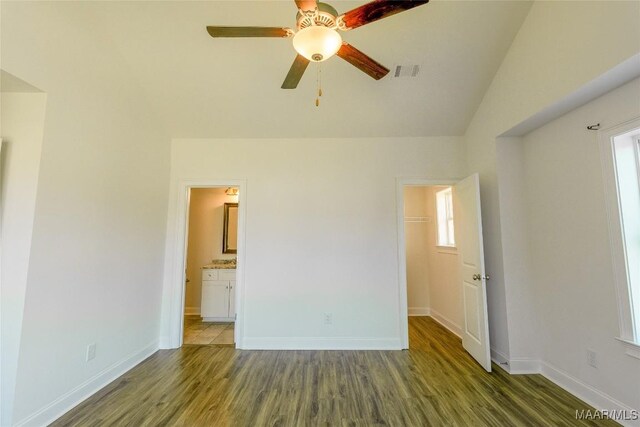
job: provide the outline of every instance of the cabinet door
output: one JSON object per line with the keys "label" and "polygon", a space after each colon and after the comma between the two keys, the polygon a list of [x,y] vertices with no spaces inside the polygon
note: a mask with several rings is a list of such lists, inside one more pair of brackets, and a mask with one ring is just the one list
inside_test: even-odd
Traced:
{"label": "cabinet door", "polygon": [[236,282],[235,280],[228,282],[230,283],[229,296],[229,317],[235,319],[236,314],[235,299],[236,286]]}
{"label": "cabinet door", "polygon": [[224,318],[228,317],[229,286],[229,281],[203,281],[202,289],[201,308],[201,317],[220,318]]}

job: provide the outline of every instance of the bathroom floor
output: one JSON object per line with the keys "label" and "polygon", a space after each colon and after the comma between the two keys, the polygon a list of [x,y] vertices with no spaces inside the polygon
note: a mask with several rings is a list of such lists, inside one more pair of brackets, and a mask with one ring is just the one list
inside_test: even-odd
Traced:
{"label": "bathroom floor", "polygon": [[234,342],[234,323],[203,322],[201,316],[185,316],[184,325],[184,337],[183,344],[233,346]]}

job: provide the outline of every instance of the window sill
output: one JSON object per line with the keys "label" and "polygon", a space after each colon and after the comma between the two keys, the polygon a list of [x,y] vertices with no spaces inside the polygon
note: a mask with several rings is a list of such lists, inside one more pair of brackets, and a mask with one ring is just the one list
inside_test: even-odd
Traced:
{"label": "window sill", "polygon": [[622,338],[616,337],[616,339],[624,344],[626,348],[626,354],[630,356],[635,358],[640,359],[640,343],[639,343],[629,340]]}
{"label": "window sill", "polygon": [[453,246],[444,246],[438,245],[437,244],[436,249],[438,253],[451,254],[457,254],[457,247]]}

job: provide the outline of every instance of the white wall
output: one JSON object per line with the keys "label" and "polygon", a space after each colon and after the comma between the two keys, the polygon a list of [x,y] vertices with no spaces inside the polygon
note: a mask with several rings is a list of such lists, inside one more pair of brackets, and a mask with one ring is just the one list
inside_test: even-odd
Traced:
{"label": "white wall", "polygon": [[[400,343],[396,190],[396,177],[420,176],[435,179],[459,178],[464,175],[463,145],[460,138],[440,137],[432,138],[318,139],[292,140],[174,140],[172,146],[171,194],[166,265],[174,265],[177,203],[180,183],[186,181],[247,179],[247,202],[244,307],[245,311],[244,328],[246,347],[256,347],[274,345],[334,348],[341,346],[380,348],[400,348]],[[179,318],[170,310],[175,284],[171,283],[173,270],[165,271],[165,295],[163,333],[167,341]],[[333,313],[333,325],[324,325],[323,313]]]}
{"label": "white wall", "polygon": [[[429,225],[427,237],[428,245],[428,262],[429,280],[430,312],[432,316],[456,334],[460,335],[464,319],[462,307],[462,285],[457,248],[445,248],[437,246],[437,229],[436,192],[447,187],[432,186],[427,188],[427,212],[431,220]],[[461,238],[459,234],[454,237],[459,240]],[[460,230],[454,230],[454,234]],[[456,213],[454,210],[454,218]]]}
{"label": "white wall", "polygon": [[0,425],[9,425],[13,406],[23,312],[29,262],[40,160],[41,156],[46,94],[40,93],[12,93],[2,92],[1,96],[1,117],[2,155],[0,167],[1,196],[0,209],[1,241],[0,301],[1,327],[0,338],[2,345],[0,375],[1,380],[2,414]]}
{"label": "white wall", "polygon": [[186,285],[185,302],[185,314],[200,314],[201,302],[202,276],[201,267],[215,259],[234,259],[236,254],[222,254],[224,203],[237,203],[239,197],[225,195],[225,188],[194,188],[190,190],[189,207],[189,221],[187,263],[186,271],[189,281]]}
{"label": "white wall", "polygon": [[[525,320],[513,322],[523,314],[517,308],[522,304],[514,301],[519,295],[509,295],[514,290],[523,297],[527,292],[518,292],[519,271],[511,272],[512,263],[503,260],[503,237],[501,213],[510,211],[509,200],[498,197],[498,171],[510,157],[496,159],[496,137],[547,107],[571,94],[640,51],[640,29],[637,24],[637,18],[640,13],[640,2],[580,1],[571,2],[553,1],[536,1],[532,7],[465,134],[469,172],[480,172],[487,270],[491,277],[488,293],[490,332],[494,356],[525,358],[531,356],[529,347],[521,347],[528,337],[535,336],[534,324]],[[511,342],[514,337],[524,337],[524,339]]]}
{"label": "white wall", "polygon": [[421,186],[404,186],[404,215],[406,258],[407,292],[408,315],[429,315],[430,310],[428,257],[429,251],[428,234],[430,225],[429,221],[433,221],[433,217],[429,217],[427,209],[427,187]]}
{"label": "white wall", "polygon": [[[539,331],[539,314],[536,309],[533,288],[535,281],[530,263],[529,244],[529,234],[525,232],[527,221],[532,213],[526,201],[526,185],[523,173],[525,166],[523,145],[520,137],[502,137],[496,139],[496,162],[499,166],[497,171],[499,183],[500,215],[504,269],[508,298],[507,310],[510,347],[509,367],[511,372],[527,371],[529,362],[538,360],[540,354]],[[494,286],[494,277],[492,273],[488,286]]]}
{"label": "white wall", "polygon": [[[108,41],[104,40],[94,17],[79,3],[2,3],[2,60],[4,69],[47,92],[47,106],[24,307],[13,418],[13,423],[26,422],[30,425],[44,425],[156,349],[158,344],[163,253],[166,222],[169,161],[169,139],[119,55]],[[86,346],[91,343],[97,343],[96,359],[85,363]]]}
{"label": "white wall", "polygon": [[[624,345],[614,339],[620,335],[606,208],[598,140],[598,133],[586,130],[586,125],[599,122],[605,127],[610,127],[640,116],[640,78],[530,133],[522,139],[526,190],[526,201],[529,211],[526,231],[529,236],[533,288],[540,325],[541,359],[548,369],[558,370],[596,389],[631,408],[640,409],[640,361],[626,354]],[[587,349],[597,352],[598,369],[588,366]]]}

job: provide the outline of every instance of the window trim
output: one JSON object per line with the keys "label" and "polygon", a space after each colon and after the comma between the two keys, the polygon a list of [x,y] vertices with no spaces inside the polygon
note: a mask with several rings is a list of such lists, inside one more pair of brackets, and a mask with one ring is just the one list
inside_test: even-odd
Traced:
{"label": "window trim", "polygon": [[[436,247],[441,251],[451,252],[457,249],[455,234],[455,227],[453,207],[453,186],[448,186],[450,187],[439,189],[434,192],[436,217]],[[440,226],[441,218],[440,220],[439,196],[437,195],[447,191],[450,202],[450,209],[446,207],[445,218],[446,222],[452,221],[453,230],[452,237],[447,233],[447,244],[443,244],[441,241],[440,232]],[[447,231],[450,224],[446,224]],[[449,242],[449,237],[451,237],[452,242]]]}
{"label": "window trim", "polygon": [[624,232],[622,228],[622,219],[618,189],[618,177],[615,165],[614,138],[631,132],[640,127],[640,116],[626,122],[599,131],[599,143],[608,225],[608,230],[613,268],[613,278],[618,311],[619,327],[619,336],[614,338],[621,343],[627,355],[640,359],[640,330],[635,330],[631,292],[627,268],[626,250],[624,240]]}

